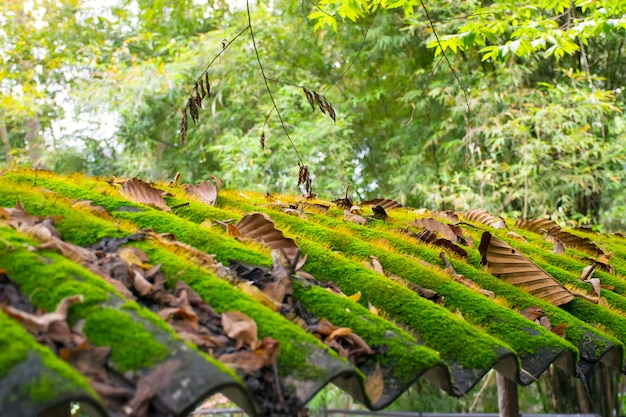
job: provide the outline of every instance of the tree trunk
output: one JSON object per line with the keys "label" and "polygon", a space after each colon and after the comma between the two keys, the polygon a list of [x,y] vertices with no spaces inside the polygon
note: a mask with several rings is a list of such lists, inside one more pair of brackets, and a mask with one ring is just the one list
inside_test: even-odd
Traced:
{"label": "tree trunk", "polygon": [[6,126],[4,122],[0,122],[0,137],[2,141],[4,149],[5,157],[7,164],[11,164],[13,160],[13,156],[11,150],[11,146],[9,141],[8,132]]}
{"label": "tree trunk", "polygon": [[516,382],[509,379],[500,373],[496,371],[496,378],[498,394],[499,417],[519,417],[518,387]]}
{"label": "tree trunk", "polygon": [[25,141],[29,150],[29,154],[30,164],[33,169],[40,165],[43,151],[43,146],[42,139],[39,134],[40,126],[39,117],[36,115],[26,120],[26,130]]}

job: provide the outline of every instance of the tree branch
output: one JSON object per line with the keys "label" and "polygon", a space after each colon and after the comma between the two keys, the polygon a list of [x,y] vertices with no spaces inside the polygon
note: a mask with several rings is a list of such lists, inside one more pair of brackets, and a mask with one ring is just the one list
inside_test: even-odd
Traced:
{"label": "tree branch", "polygon": [[[249,4],[249,0],[246,0],[246,6],[248,21],[248,27],[250,30],[251,37],[256,57],[268,94],[273,105],[273,109],[275,109],[280,121],[283,130],[285,134],[292,146],[297,156],[298,160],[298,165],[302,167],[304,164],[295,144],[290,136],[285,124],[284,120],[276,103],[274,98],[270,86],[269,88],[268,78],[265,73],[265,71],[261,61],[258,49],[256,42],[253,28],[251,20],[251,16]],[[269,119],[269,113],[268,116]]]}
{"label": "tree branch", "polygon": [[471,143],[471,128],[470,124],[471,112],[468,95],[466,90],[457,73],[453,67],[442,46],[438,35],[433,22],[425,5],[423,1],[424,0],[420,0],[421,5],[429,22],[434,34],[442,54],[455,78],[457,82],[461,88],[463,92],[467,108],[466,117],[467,143],[466,148],[465,163],[467,168],[469,165],[469,147]]}

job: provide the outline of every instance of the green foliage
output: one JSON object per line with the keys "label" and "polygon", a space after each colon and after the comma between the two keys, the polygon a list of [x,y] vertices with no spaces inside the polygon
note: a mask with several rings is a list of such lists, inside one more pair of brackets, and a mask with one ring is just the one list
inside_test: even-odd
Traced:
{"label": "green foliage", "polygon": [[[425,2],[433,28],[420,2],[413,0],[324,0],[313,3],[278,2],[254,4],[251,16],[259,50],[275,100],[305,163],[311,166],[315,192],[327,198],[340,196],[348,182],[359,199],[387,195],[414,206],[461,210],[479,206],[515,217],[549,214],[555,219],[571,219],[581,223],[603,223],[608,231],[623,227],[626,145],[624,110],[626,1],[536,0],[520,4],[510,1]],[[298,170],[296,157],[274,113],[266,118],[272,106],[246,33],[232,40],[248,24],[245,10],[219,2],[168,0],[97,6],[78,0],[62,5],[42,0],[34,2],[33,12],[24,14],[17,3],[7,3],[0,11],[0,24],[4,32],[0,122],[8,131],[4,159],[27,163],[31,156],[27,122],[37,115],[42,133],[53,149],[43,157],[48,167],[65,172],[77,170],[95,174],[169,178],[181,171],[183,181],[197,181],[214,172],[234,188],[254,188],[263,192],[294,191]],[[187,145],[178,144],[179,118],[194,82],[211,59],[233,40],[209,71],[212,93],[200,115],[200,124],[190,127]],[[63,112],[57,101],[66,94],[79,113],[71,120],[101,120],[100,131],[90,125],[73,133],[51,133]],[[310,107],[300,86],[323,93],[332,101],[338,116],[336,124]],[[36,54],[31,39],[39,39],[46,54]],[[258,144],[262,130],[265,134],[265,149]],[[469,111],[456,74],[469,99]]]}

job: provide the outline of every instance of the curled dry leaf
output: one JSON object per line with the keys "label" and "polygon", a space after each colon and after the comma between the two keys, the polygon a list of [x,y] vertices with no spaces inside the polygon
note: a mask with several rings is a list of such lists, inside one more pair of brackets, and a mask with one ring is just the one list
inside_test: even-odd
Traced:
{"label": "curled dry leaf", "polygon": [[460,242],[463,243],[468,243],[466,237],[465,237],[461,228],[454,225],[449,225],[432,218],[421,218],[413,221],[411,225],[419,228],[423,228],[439,234],[444,238],[455,244]]}
{"label": "curled dry leaf", "polygon": [[448,211],[437,211],[431,212],[431,215],[435,217],[449,221],[454,223],[458,223],[460,222],[460,218],[459,217],[455,212],[451,210],[446,210]]}
{"label": "curled dry leaf", "polygon": [[507,237],[517,240],[521,242],[528,243],[528,240],[524,237],[514,232],[511,231],[507,233]]}
{"label": "curled dry leaf", "polygon": [[49,240],[38,247],[38,249],[51,249],[61,254],[65,257],[79,264],[88,263],[93,263],[97,261],[97,257],[93,251],[81,247],[64,241],[58,238],[54,237]]}
{"label": "curled dry leaf", "polygon": [[164,192],[153,187],[149,184],[137,178],[133,178],[122,182],[122,187],[121,194],[132,201],[143,204],[155,207],[167,212],[171,212],[171,209],[167,205],[163,197]]}
{"label": "curled dry leaf", "polygon": [[507,229],[506,224],[501,217],[497,218],[490,214],[487,210],[481,209],[473,209],[475,210],[470,210],[463,215],[464,219],[468,221],[480,223],[497,229]]}
{"label": "curled dry leaf", "polygon": [[531,306],[523,310],[521,313],[524,317],[532,321],[534,321],[545,315],[545,314],[544,310],[539,307],[535,306]]}
{"label": "curled dry leaf", "polygon": [[139,379],[134,396],[128,404],[127,408],[130,412],[129,415],[133,417],[142,417],[148,415],[148,410],[151,400],[158,395],[160,391],[166,387],[174,377],[176,373],[183,363],[177,359],[173,359],[165,362],[160,365],[149,374]]}
{"label": "curled dry leaf", "polygon": [[500,239],[493,236],[488,232],[484,231],[479,248],[482,258],[482,264],[487,265],[489,272],[509,283],[521,287],[532,295],[558,306],[570,302],[574,296],[554,278],[519,252]]}
{"label": "curled dry leaf", "polygon": [[461,247],[451,242],[450,240],[442,238],[438,238],[436,233],[431,231],[427,229],[423,231],[418,234],[414,232],[407,229],[399,229],[399,231],[408,235],[421,242],[430,244],[444,248],[449,250],[464,258],[468,257],[467,251]]}
{"label": "curled dry leaf", "polygon": [[83,302],[83,295],[75,295],[73,296],[66,297],[60,301],[54,313],[46,313],[42,315],[36,315],[25,312],[9,306],[3,308],[4,313],[22,323],[29,329],[47,331],[48,329],[53,323],[66,320],[69,307],[77,303]]}
{"label": "curled dry leaf", "polygon": [[385,209],[379,206],[373,206],[372,208],[373,214],[374,219],[385,220],[389,217],[388,216],[386,212]]}
{"label": "curled dry leaf", "polygon": [[248,373],[256,372],[265,366],[273,366],[276,362],[280,349],[280,344],[277,340],[267,337],[262,340],[262,341],[258,347],[252,351],[244,351],[221,355],[218,359],[223,363],[227,365],[236,367],[243,370]]}
{"label": "curled dry leaf", "polygon": [[583,281],[583,282],[591,284],[594,293],[597,297],[601,297],[601,288],[600,279],[596,278],[592,278],[588,279]]}
{"label": "curled dry leaf", "polygon": [[237,349],[241,348],[244,344],[250,346],[254,351],[258,344],[257,334],[258,334],[256,322],[245,314],[237,311],[231,311],[229,312],[222,313],[221,318],[222,325],[228,337],[235,340]]}
{"label": "curled dry leaf", "polygon": [[243,217],[236,225],[236,227],[241,237],[255,240],[264,244],[273,250],[277,251],[285,256],[288,263],[294,262],[299,249],[294,240],[290,238],[285,237],[281,230],[276,229],[275,224],[267,214],[261,213],[251,213]]}
{"label": "curled dry leaf", "polygon": [[347,210],[344,210],[344,221],[346,221],[357,224],[362,225],[366,225],[368,221],[365,217],[355,214],[354,214]]}
{"label": "curled dry leaf", "polygon": [[211,181],[207,180],[197,185],[188,185],[184,187],[185,191],[188,195],[193,195],[195,196],[205,203],[211,206],[214,206],[218,195],[218,189]]}
{"label": "curled dry leaf", "polygon": [[382,209],[388,210],[396,208],[401,208],[404,206],[403,205],[394,200],[392,200],[384,198],[375,198],[377,199],[373,199],[365,201],[360,204],[364,205],[373,206],[378,206],[384,208]]}
{"label": "curled dry leaf", "polygon": [[545,233],[558,239],[566,247],[574,247],[596,256],[600,256],[604,255],[604,251],[588,238],[583,238],[563,230],[558,224],[547,219],[543,219],[523,220],[521,219],[516,222],[516,227],[517,227],[541,234]]}

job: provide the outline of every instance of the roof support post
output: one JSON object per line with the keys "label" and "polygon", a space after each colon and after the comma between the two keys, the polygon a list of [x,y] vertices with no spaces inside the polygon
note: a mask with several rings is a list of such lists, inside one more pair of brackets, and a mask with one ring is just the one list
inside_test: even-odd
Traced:
{"label": "roof support post", "polygon": [[496,376],[498,395],[499,417],[519,417],[518,387],[516,382],[507,378],[499,372],[496,372]]}

